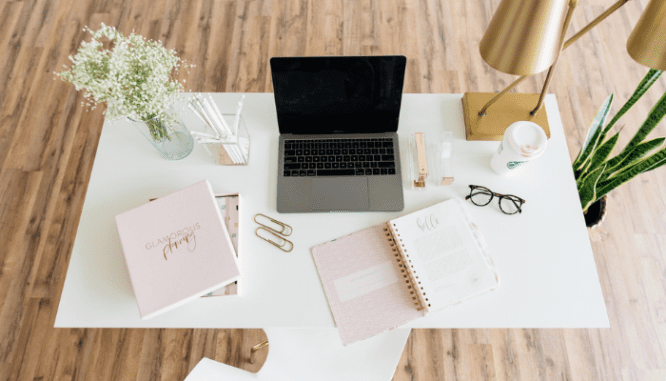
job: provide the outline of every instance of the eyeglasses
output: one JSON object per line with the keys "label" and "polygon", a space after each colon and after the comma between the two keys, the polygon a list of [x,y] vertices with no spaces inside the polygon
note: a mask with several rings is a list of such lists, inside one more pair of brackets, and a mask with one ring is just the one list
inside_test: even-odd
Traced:
{"label": "eyeglasses", "polygon": [[473,185],[469,185],[470,189],[470,195],[466,196],[464,200],[470,199],[476,206],[486,206],[491,202],[494,196],[499,197],[499,205],[502,212],[509,215],[518,213],[522,213],[521,207],[526,201],[516,196],[496,193],[485,187]]}

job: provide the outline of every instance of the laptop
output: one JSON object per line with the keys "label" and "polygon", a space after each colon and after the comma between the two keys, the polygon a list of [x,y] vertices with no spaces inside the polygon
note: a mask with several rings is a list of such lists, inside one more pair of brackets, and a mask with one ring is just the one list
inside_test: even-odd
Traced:
{"label": "laptop", "polygon": [[277,210],[281,213],[295,213],[345,211],[401,211],[404,207],[403,190],[397,133],[406,63],[406,56],[361,56],[357,57],[275,57],[270,60],[276,108],[280,134],[278,155]]}

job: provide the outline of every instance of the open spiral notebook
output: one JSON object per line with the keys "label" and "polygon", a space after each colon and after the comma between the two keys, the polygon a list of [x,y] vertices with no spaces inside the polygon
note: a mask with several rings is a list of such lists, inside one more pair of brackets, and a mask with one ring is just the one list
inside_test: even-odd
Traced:
{"label": "open spiral notebook", "polygon": [[499,284],[499,278],[481,233],[469,217],[461,200],[455,198],[370,228],[362,230],[312,248],[313,257],[344,346],[400,326],[434,311],[497,288]]}

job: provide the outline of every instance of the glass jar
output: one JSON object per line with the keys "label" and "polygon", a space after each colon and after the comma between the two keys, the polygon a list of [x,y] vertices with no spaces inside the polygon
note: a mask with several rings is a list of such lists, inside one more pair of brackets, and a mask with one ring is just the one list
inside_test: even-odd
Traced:
{"label": "glass jar", "polygon": [[135,126],[157,150],[162,157],[168,160],[179,160],[185,158],[192,152],[194,145],[194,141],[189,131],[182,122],[173,116],[169,115],[164,117],[157,117],[146,120],[137,120],[132,118],[128,118]]}

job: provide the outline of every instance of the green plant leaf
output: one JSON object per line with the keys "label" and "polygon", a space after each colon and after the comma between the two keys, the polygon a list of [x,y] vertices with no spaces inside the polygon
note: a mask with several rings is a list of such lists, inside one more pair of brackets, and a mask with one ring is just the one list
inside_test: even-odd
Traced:
{"label": "green plant leaf", "polygon": [[629,166],[598,185],[596,192],[598,197],[602,197],[619,186],[629,181],[640,174],[656,168],[666,163],[666,148],[662,148],[661,150],[645,159],[640,160],[633,165]]}
{"label": "green plant leaf", "polygon": [[[590,204],[607,194],[622,184],[629,181],[641,173],[654,169],[666,164],[666,148],[662,148],[666,138],[657,138],[646,142],[642,142],[664,117],[666,113],[666,92],[660,99],[650,112],[645,120],[629,142],[618,155],[608,160],[610,154],[617,143],[619,136],[619,132],[606,141],[606,135],[617,122],[645,93],[659,77],[663,71],[651,69],[639,84],[632,95],[605,128],[594,127],[598,118],[595,118],[588,134],[588,138],[575,161],[573,166],[583,210],[586,211]],[[597,116],[601,114],[604,107],[602,106]],[[604,105],[608,104],[608,98]]]}
{"label": "green plant leaf", "polygon": [[589,167],[585,169],[587,172],[592,171],[597,168],[603,163],[605,162],[610,155],[616,145],[619,138],[619,132],[618,132],[605,142],[597,149],[594,152],[592,157],[590,161]]}
{"label": "green plant leaf", "polygon": [[[637,102],[660,76],[662,72],[661,70],[650,69],[641,81],[630,98],[626,102],[605,128],[604,128],[599,137],[599,141],[602,142],[606,139],[606,136],[610,130],[623,115]],[[640,139],[635,142],[638,143],[644,139],[647,134],[645,134]],[[626,154],[628,145],[620,152]],[[650,130],[654,128],[653,126]]]}
{"label": "green plant leaf", "polygon": [[581,177],[576,180],[577,188],[580,193],[581,190],[587,181],[588,182],[590,178],[590,176],[593,176],[594,171],[586,171],[585,173],[581,175]]}
{"label": "green plant leaf", "polygon": [[659,137],[640,144],[636,146],[631,150],[622,154],[620,154],[608,160],[608,164],[601,178],[602,182],[615,173],[625,168],[646,157],[654,150],[660,147],[666,140],[664,137]]}
{"label": "green plant leaf", "polygon": [[628,152],[643,141],[648,134],[653,130],[666,114],[666,92],[664,94],[650,112],[641,126],[629,142],[622,151],[621,153]]}
{"label": "green plant leaf", "polygon": [[649,167],[645,172],[647,172],[657,168],[661,166],[666,164],[666,158],[665,158],[660,161],[658,161]]}
{"label": "green plant leaf", "polygon": [[598,111],[589,128],[586,140],[573,164],[574,171],[580,171],[580,170],[588,159],[591,153],[595,147],[601,133],[603,124],[612,105],[613,99],[613,93],[606,98],[606,99]]}
{"label": "green plant leaf", "polygon": [[579,190],[579,194],[581,202],[583,212],[587,211],[590,205],[599,198],[596,191],[596,186],[600,176],[605,168],[605,164],[589,173],[581,184]]}
{"label": "green plant leaf", "polygon": [[638,85],[631,97],[627,101],[604,129],[604,133],[608,133],[611,128],[647,91],[656,81],[658,79],[662,72],[661,70],[650,69]]}

